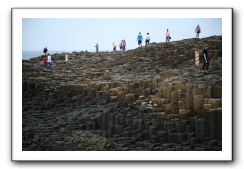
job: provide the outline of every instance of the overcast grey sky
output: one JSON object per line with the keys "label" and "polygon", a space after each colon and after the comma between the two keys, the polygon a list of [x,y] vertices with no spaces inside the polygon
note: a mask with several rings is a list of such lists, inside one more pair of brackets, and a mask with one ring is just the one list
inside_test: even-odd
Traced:
{"label": "overcast grey sky", "polygon": [[202,31],[199,38],[215,35],[222,35],[222,20],[218,18],[196,18],[164,19],[166,18],[158,19],[139,19],[135,18],[123,19],[108,19],[110,18],[102,19],[77,19],[33,18],[26,18],[22,20],[22,50],[41,50],[46,46],[51,51],[55,50],[62,51],[86,51],[84,50],[95,51],[95,44],[99,43],[99,50],[112,51],[112,42],[114,42],[118,45],[121,39],[125,39],[127,43],[127,49],[133,49],[137,47],[136,39],[139,31],[141,32],[145,40],[146,33],[149,32],[151,37],[151,42],[164,42],[166,29],[168,28],[171,34],[172,41],[191,38],[195,37],[195,28],[198,23]]}

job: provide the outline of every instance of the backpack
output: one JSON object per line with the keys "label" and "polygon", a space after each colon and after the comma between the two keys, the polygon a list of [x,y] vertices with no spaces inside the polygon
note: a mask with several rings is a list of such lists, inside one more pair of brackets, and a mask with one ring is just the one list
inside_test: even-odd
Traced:
{"label": "backpack", "polygon": [[200,27],[198,27],[197,32],[197,33],[201,33],[201,31]]}

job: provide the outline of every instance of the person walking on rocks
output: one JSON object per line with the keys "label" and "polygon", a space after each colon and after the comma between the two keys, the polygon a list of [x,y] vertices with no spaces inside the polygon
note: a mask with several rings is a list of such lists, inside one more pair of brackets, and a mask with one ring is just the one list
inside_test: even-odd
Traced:
{"label": "person walking on rocks", "polygon": [[43,66],[46,70],[47,66],[47,56],[45,55],[44,54],[42,58],[43,62]]}
{"label": "person walking on rocks", "polygon": [[207,43],[204,45],[203,54],[202,60],[203,64],[203,68],[202,69],[204,73],[207,73],[208,71],[209,63],[208,48],[208,44]]}
{"label": "person walking on rocks", "polygon": [[126,40],[121,40],[120,45],[119,46],[122,51],[125,51],[126,47]]}
{"label": "person walking on rocks", "polygon": [[145,43],[147,46],[150,42],[150,37],[149,33],[147,33]]}
{"label": "person walking on rocks", "polygon": [[98,42],[97,44],[96,42],[95,49],[96,47],[96,52],[98,52],[99,48]]}
{"label": "person walking on rocks", "polygon": [[141,33],[140,31],[137,37],[138,46],[141,47],[142,47],[142,44],[143,38],[141,34]]}
{"label": "person walking on rocks", "polygon": [[199,34],[201,33],[201,29],[199,25],[197,25],[196,29],[195,27],[196,38],[199,39]]}
{"label": "person walking on rocks", "polygon": [[115,43],[114,42],[112,43],[113,51],[116,51],[116,47],[117,47]]}
{"label": "person walking on rocks", "polygon": [[165,36],[166,34],[166,43],[168,43],[169,42],[171,38],[169,30],[167,28],[166,32]]}
{"label": "person walking on rocks", "polygon": [[47,61],[47,67],[50,68],[51,68],[51,64],[52,60],[51,61],[51,56],[52,55],[48,54]]}

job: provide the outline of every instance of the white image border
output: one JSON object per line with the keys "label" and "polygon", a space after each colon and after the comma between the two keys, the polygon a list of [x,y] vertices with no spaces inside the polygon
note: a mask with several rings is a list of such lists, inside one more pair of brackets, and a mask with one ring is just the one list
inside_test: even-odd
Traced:
{"label": "white image border", "polygon": [[[232,8],[218,9],[163,9],[158,8],[152,9],[124,9],[120,8],[104,9],[75,9],[26,9],[16,8],[12,10],[12,160],[15,161],[231,161],[232,159]],[[137,18],[222,18],[222,151],[22,151],[22,19],[25,18],[133,18]]]}

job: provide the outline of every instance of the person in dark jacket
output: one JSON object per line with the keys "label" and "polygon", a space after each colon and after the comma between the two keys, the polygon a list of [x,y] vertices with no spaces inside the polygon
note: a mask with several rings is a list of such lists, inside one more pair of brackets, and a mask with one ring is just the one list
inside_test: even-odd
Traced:
{"label": "person in dark jacket", "polygon": [[47,47],[46,46],[43,50],[44,55],[46,55],[48,51]]}
{"label": "person in dark jacket", "polygon": [[203,65],[203,68],[202,69],[204,73],[207,73],[208,72],[209,62],[208,49],[208,45],[207,42],[204,46],[203,53],[202,61]]}

